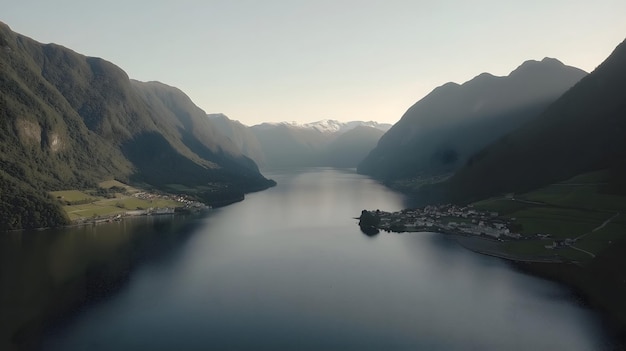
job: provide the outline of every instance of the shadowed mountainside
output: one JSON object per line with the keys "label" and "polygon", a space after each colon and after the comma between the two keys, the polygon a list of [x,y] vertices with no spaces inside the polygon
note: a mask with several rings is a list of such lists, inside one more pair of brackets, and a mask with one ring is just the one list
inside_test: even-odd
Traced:
{"label": "shadowed mountainside", "polygon": [[353,129],[341,134],[328,145],[326,151],[326,158],[330,166],[339,167],[356,167],[358,163],[366,157],[369,152],[373,149],[384,133],[382,130],[367,126],[358,126]]}
{"label": "shadowed mountainside", "polygon": [[582,173],[600,169],[610,169],[610,193],[625,194],[626,164],[626,42],[622,42],[604,62],[551,105],[538,117],[479,152],[447,182],[439,186],[453,198],[474,199],[506,192],[522,192],[569,178]]}
{"label": "shadowed mountainside", "polygon": [[505,77],[498,77],[484,73],[461,85],[454,83],[448,83],[435,89],[429,94],[409,108],[403,116],[380,140],[377,146],[358,167],[358,172],[382,179],[393,179],[408,178],[423,175],[435,175],[456,170],[474,153],[537,115],[564,92],[587,74],[579,69],[564,65],[556,59],[546,58],[541,61],[527,61]]}
{"label": "shadowed mountainside", "polygon": [[259,167],[263,168],[266,163],[264,154],[261,145],[251,129],[251,128],[235,120],[232,120],[223,114],[209,114],[208,117],[220,132],[231,140],[243,154],[255,161],[255,162]]}

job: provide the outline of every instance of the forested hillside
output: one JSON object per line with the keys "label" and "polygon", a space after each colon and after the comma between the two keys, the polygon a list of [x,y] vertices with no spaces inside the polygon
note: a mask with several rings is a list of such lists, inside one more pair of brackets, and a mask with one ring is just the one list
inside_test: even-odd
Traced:
{"label": "forested hillside", "polygon": [[[125,181],[140,181],[155,187],[176,183],[192,186],[218,183],[238,197],[244,192],[263,188],[273,184],[260,174],[254,162],[242,155],[229,139],[220,135],[203,112],[183,93],[174,88],[156,83],[132,82],[122,69],[100,58],[86,57],[56,44],[42,44],[11,31],[9,27],[0,22],[0,153],[1,207],[4,215],[0,226],[0,230],[51,226],[65,224],[67,220],[57,203],[46,194],[52,190],[92,187],[99,181],[113,178]],[[210,193],[204,198],[210,200]]]}

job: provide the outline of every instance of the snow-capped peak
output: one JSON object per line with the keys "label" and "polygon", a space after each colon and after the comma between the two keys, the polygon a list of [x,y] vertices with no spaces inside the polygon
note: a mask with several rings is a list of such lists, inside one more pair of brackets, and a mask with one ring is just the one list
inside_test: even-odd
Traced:
{"label": "snow-capped peak", "polygon": [[324,119],[319,121],[307,123],[301,123],[296,121],[292,121],[273,123],[264,123],[258,126],[268,127],[285,126],[294,128],[313,129],[323,133],[344,133],[359,126],[365,126],[375,128],[384,131],[386,131],[391,128],[391,124],[380,123],[373,121],[358,121],[342,122],[331,119]]}

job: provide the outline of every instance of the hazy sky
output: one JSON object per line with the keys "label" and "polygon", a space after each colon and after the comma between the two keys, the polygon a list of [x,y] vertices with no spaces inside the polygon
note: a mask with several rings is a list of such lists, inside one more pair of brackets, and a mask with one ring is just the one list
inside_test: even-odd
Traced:
{"label": "hazy sky", "polygon": [[121,67],[133,78],[144,81],[157,80],[180,88],[208,113],[221,112],[248,125],[269,121],[296,120],[306,122],[329,118],[341,120],[375,120],[393,123],[414,103],[436,87],[449,81],[464,82],[483,72],[504,76],[528,59],[557,58],[566,64],[590,71],[603,61],[626,36],[626,0],[429,1],[407,0],[234,0],[212,1],[107,0],[103,1],[67,0],[0,0],[0,19],[16,31],[44,43],[55,42],[85,55],[102,57]]}

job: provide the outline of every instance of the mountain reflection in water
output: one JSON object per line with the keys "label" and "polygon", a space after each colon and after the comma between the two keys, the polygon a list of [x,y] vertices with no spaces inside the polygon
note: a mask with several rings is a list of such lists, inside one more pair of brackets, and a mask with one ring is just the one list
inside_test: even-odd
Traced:
{"label": "mountain reflection in water", "polygon": [[[56,232],[42,240],[43,233],[23,234],[7,245],[18,251],[7,260],[20,269],[16,272],[3,268],[3,295],[7,281],[19,290],[9,296],[20,301],[12,315],[21,317],[21,331],[33,330],[28,321],[51,312],[71,317],[47,330],[43,350],[224,350],[327,350],[331,349],[520,350],[601,350],[607,340],[594,314],[578,306],[567,290],[555,284],[519,273],[503,261],[466,251],[447,236],[431,233],[381,233],[372,237],[361,234],[355,218],[364,208],[396,211],[408,205],[409,199],[351,171],[320,168],[269,174],[279,186],[247,196],[246,201],[212,211],[199,219],[182,218],[140,219],[99,227],[74,228]],[[56,298],[43,301],[50,290]],[[9,249],[3,244],[3,263]]]}

